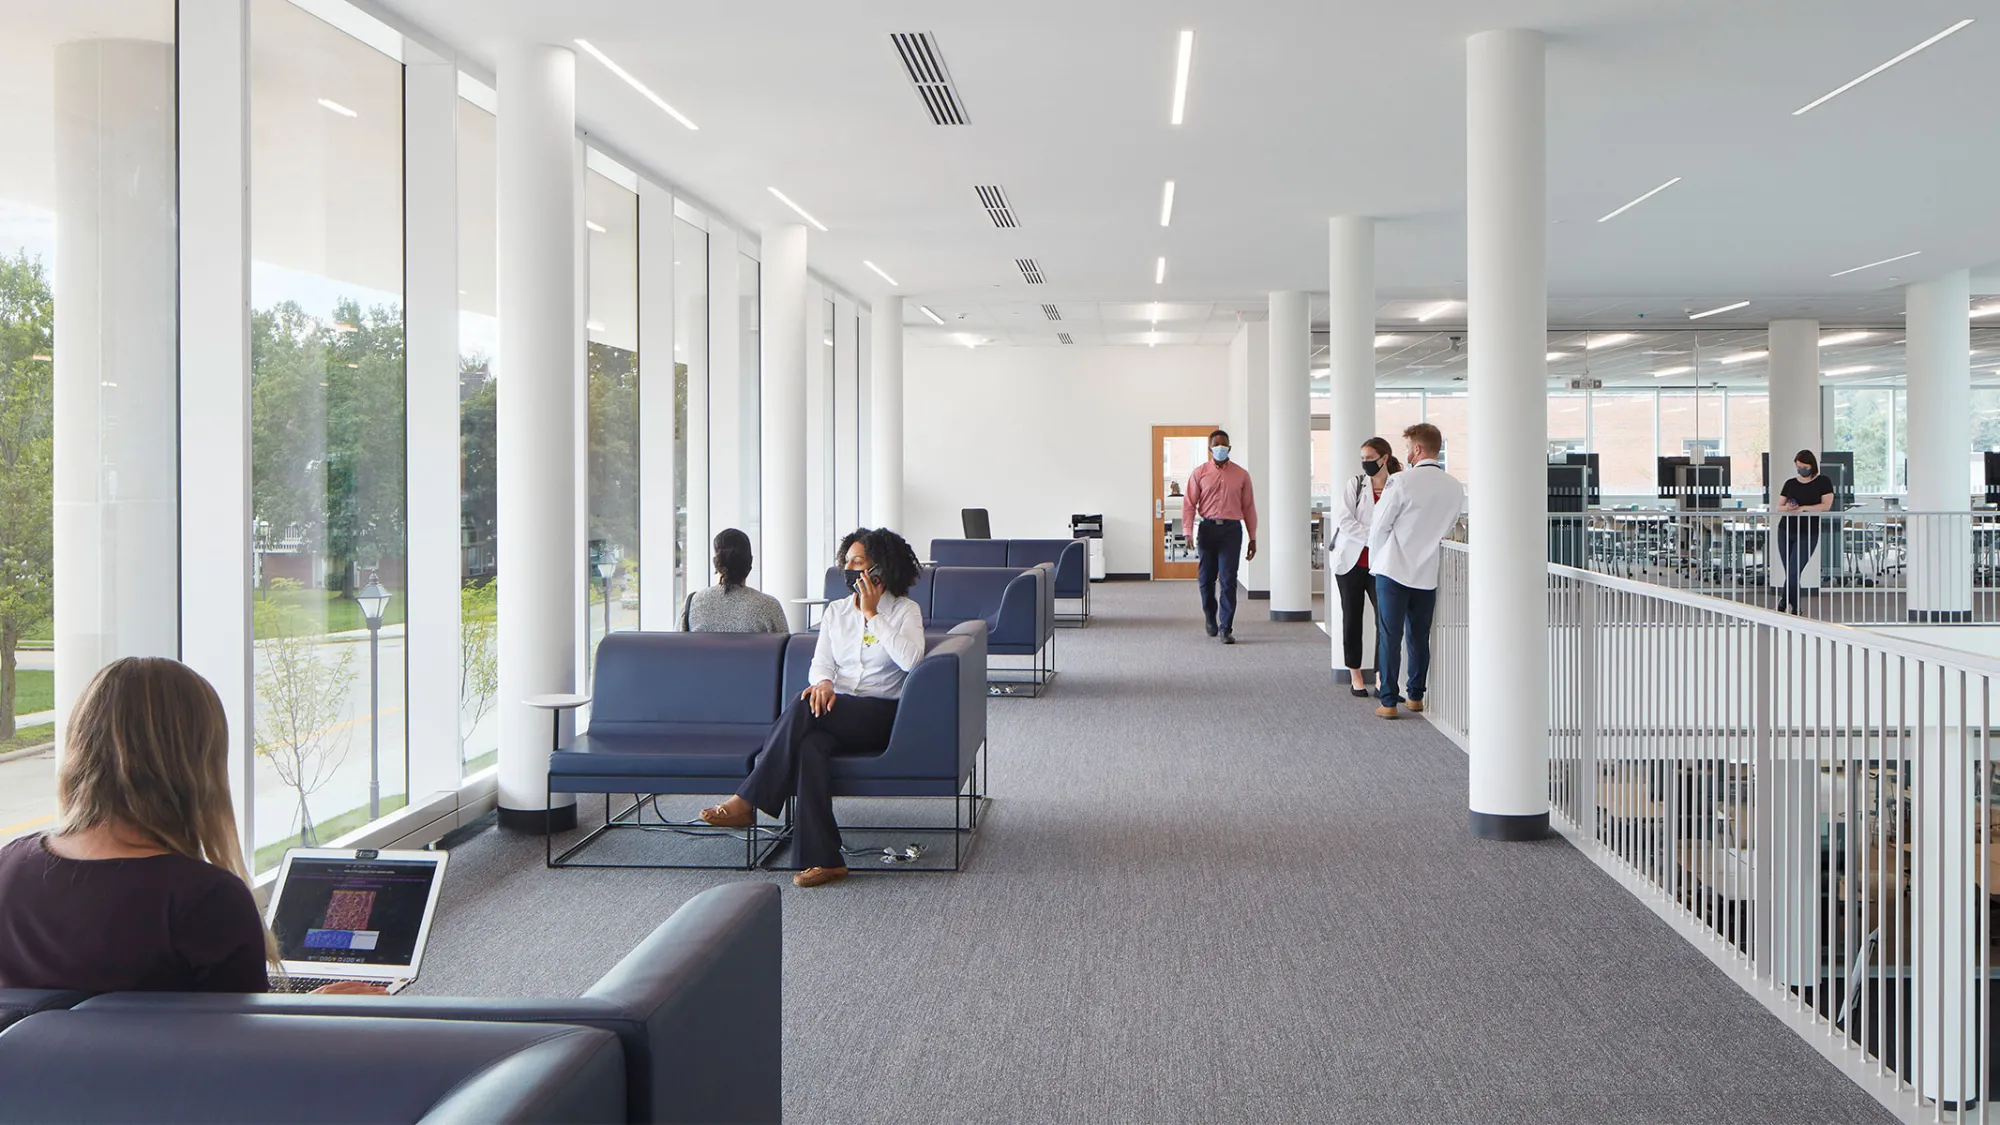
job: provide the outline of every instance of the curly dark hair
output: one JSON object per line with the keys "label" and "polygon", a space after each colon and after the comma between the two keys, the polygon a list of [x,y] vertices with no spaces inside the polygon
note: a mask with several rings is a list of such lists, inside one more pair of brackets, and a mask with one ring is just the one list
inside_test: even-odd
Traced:
{"label": "curly dark hair", "polygon": [[713,564],[725,587],[730,588],[743,586],[753,566],[753,556],[750,540],[742,530],[727,527],[715,536],[713,542],[714,551]]}
{"label": "curly dark hair", "polygon": [[836,565],[843,565],[848,551],[857,541],[861,542],[879,574],[882,585],[889,593],[904,597],[921,575],[921,565],[911,545],[899,534],[886,528],[858,528],[845,536],[841,542],[836,559]]}

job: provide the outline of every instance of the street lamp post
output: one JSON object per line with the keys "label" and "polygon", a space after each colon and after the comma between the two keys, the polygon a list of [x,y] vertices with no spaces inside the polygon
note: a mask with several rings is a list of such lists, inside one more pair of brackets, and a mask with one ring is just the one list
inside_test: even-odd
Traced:
{"label": "street lamp post", "polygon": [[371,571],[369,582],[353,595],[362,612],[370,633],[370,760],[369,813],[371,821],[380,817],[379,733],[379,632],[391,594],[381,587],[375,573]]}

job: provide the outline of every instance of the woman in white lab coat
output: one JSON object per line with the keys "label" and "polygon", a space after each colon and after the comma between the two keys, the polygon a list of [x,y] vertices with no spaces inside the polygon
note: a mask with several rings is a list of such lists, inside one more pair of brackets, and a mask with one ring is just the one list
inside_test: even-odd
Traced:
{"label": "woman in white lab coat", "polygon": [[1334,575],[1341,602],[1342,638],[1345,662],[1350,675],[1350,687],[1355,697],[1369,696],[1361,663],[1364,602],[1372,609],[1375,599],[1375,586],[1368,562],[1367,546],[1374,508],[1391,476],[1404,468],[1385,439],[1378,436],[1369,439],[1361,445],[1361,473],[1345,482],[1335,498],[1339,514],[1334,542],[1328,551],[1327,570]]}

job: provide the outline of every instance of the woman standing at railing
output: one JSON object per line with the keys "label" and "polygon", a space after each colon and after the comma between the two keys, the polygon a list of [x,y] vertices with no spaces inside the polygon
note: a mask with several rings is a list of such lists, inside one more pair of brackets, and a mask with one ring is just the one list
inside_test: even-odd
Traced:
{"label": "woman standing at railing", "polygon": [[1329,570],[1334,574],[1341,601],[1343,650],[1353,696],[1364,697],[1369,694],[1362,667],[1362,621],[1364,602],[1372,608],[1376,597],[1374,580],[1369,565],[1367,545],[1374,508],[1391,476],[1404,468],[1383,437],[1368,438],[1361,446],[1361,474],[1349,481],[1341,493],[1336,537],[1329,553]]}
{"label": "woman standing at railing", "polygon": [[1817,549],[1821,531],[1821,521],[1818,514],[1831,510],[1835,491],[1831,481],[1819,474],[1817,457],[1811,450],[1800,450],[1794,458],[1796,476],[1781,486],[1778,510],[1783,513],[1778,526],[1777,548],[1785,569],[1785,582],[1777,609],[1800,613],[1800,573]]}

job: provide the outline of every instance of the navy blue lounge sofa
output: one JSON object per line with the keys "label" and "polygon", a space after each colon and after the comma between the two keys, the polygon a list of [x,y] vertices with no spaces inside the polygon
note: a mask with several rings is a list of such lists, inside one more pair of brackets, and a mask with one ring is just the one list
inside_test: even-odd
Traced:
{"label": "navy blue lounge sofa", "polygon": [[1090,583],[1088,579],[1088,541],[1083,539],[1052,539],[932,539],[930,546],[930,560],[938,566],[1027,568],[1043,563],[1052,564],[1054,575],[1053,596],[1055,600],[1080,603],[1075,612],[1058,614],[1055,620],[1058,625],[1087,626],[1090,616]]}
{"label": "navy blue lounge sofa", "polygon": [[[740,867],[768,865],[789,838],[783,822],[738,832],[664,820],[654,798],[667,795],[727,796],[738,789],[782,708],[804,690],[816,635],[616,632],[599,644],[589,729],[550,756],[549,793],[605,794],[604,822],[558,855],[550,835],[544,843],[548,866],[717,866],[696,864],[589,861],[576,858],[616,829],[636,829],[743,842]],[[974,621],[929,638],[928,652],[906,681],[889,746],[881,755],[835,758],[832,783],[835,797],[949,797],[954,799],[954,871],[963,861],[961,836],[975,828],[981,791],[975,770],[986,743],[985,699],[986,629]],[[631,805],[614,813],[613,798],[630,794]]]}
{"label": "navy blue lounge sofa", "polygon": [[782,929],[778,888],[766,883],[739,883],[707,890],[687,902],[579,998],[547,999],[154,993],[79,994],[0,989],[0,1123],[90,1121],[209,1122],[496,1122],[767,1123],[782,1119]]}
{"label": "navy blue lounge sofa", "polygon": [[[1054,678],[1055,595],[1050,564],[1022,567],[924,566],[907,596],[919,606],[928,635],[935,636],[972,620],[985,623],[988,657],[1027,658],[1028,668],[988,663],[989,695],[1037,697]],[[829,567],[825,575],[823,595],[830,603],[850,596],[841,568]]]}

